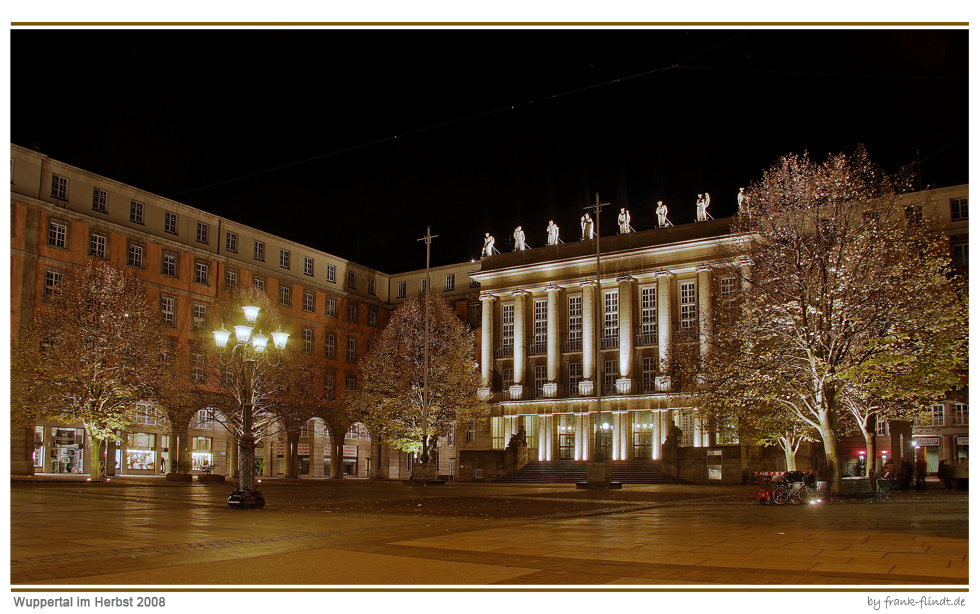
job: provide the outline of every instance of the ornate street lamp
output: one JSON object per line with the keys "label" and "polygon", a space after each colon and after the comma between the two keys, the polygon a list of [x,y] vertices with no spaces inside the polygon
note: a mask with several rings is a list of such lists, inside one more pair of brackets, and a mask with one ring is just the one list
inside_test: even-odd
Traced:
{"label": "ornate street lamp", "polygon": [[253,410],[252,379],[256,362],[263,362],[274,367],[279,365],[289,334],[279,330],[272,333],[274,350],[267,347],[269,338],[260,331],[253,333],[254,327],[258,319],[260,306],[243,306],[245,324],[234,325],[235,343],[230,345],[231,332],[222,327],[213,332],[221,364],[225,366],[234,365],[242,374],[242,431],[239,441],[239,484],[237,489],[231,493],[227,503],[231,509],[261,509],[266,504],[260,492],[255,489],[255,439],[252,429]]}

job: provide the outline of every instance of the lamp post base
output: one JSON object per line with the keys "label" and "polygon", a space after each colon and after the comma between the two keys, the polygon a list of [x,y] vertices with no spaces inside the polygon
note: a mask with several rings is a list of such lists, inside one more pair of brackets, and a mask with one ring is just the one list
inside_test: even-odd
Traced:
{"label": "lamp post base", "polygon": [[228,499],[229,508],[235,510],[251,510],[262,509],[265,504],[265,500],[259,491],[244,492],[241,489],[237,489],[231,493]]}

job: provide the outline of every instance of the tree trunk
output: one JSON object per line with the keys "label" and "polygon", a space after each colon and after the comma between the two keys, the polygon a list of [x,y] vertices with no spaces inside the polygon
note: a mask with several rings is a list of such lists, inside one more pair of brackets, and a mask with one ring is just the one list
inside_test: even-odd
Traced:
{"label": "tree trunk", "polygon": [[796,460],[796,451],[790,442],[784,439],[779,439],[781,449],[783,449],[786,462],[786,471],[797,471]]}
{"label": "tree trunk", "polygon": [[839,459],[836,436],[836,431],[831,426],[829,420],[822,416],[819,430],[827,463],[826,474],[830,493],[834,493],[839,492],[840,482]]}
{"label": "tree trunk", "polygon": [[869,483],[871,492],[876,492],[877,488],[876,479],[876,460],[877,456],[876,441],[876,436],[877,428],[875,415],[871,414],[862,429],[862,433],[865,439],[867,452],[866,461],[866,473],[869,479]]}
{"label": "tree trunk", "polygon": [[86,425],[86,431],[90,462],[90,470],[89,472],[91,481],[104,481],[106,474],[105,470],[104,447],[104,441],[96,438],[92,433],[92,430]]}

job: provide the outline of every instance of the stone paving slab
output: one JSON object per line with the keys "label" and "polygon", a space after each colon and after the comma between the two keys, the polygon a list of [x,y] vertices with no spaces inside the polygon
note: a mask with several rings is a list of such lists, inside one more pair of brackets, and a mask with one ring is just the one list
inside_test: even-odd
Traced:
{"label": "stone paving slab", "polygon": [[[438,489],[411,487],[395,483],[280,482],[262,483],[268,506],[260,512],[232,512],[226,507],[227,488],[118,480],[110,484],[16,483],[11,486],[11,584],[16,585],[278,585],[625,585],[942,585],[968,582],[968,495],[920,493],[871,504],[864,502],[759,508],[754,487],[662,486],[626,486],[615,494],[577,491],[565,485],[448,484]],[[936,529],[937,521],[923,518],[942,518],[942,537]],[[71,509],[71,522],[65,522],[65,509]]]}

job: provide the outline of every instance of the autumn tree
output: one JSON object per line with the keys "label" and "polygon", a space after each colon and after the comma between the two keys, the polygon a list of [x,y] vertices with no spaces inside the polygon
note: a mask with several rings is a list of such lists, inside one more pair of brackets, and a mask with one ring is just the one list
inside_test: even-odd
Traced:
{"label": "autumn tree", "polygon": [[119,269],[106,262],[93,262],[84,267],[65,270],[54,292],[39,305],[30,330],[23,336],[15,353],[12,375],[12,404],[14,420],[24,422],[49,417],[69,423],[78,420],[83,423],[87,436],[92,480],[103,480],[106,474],[105,455],[108,440],[117,440],[116,431],[127,428],[136,414],[139,405],[152,398],[160,377],[164,376],[168,344],[157,303],[148,296],[142,280],[133,273]]}
{"label": "autumn tree", "polygon": [[[965,308],[949,271],[948,251],[940,220],[921,194],[913,201],[905,178],[888,175],[869,161],[862,148],[852,154],[833,155],[820,165],[805,155],[784,157],[747,190],[749,207],[732,223],[739,245],[729,256],[720,273],[738,280],[738,296],[731,300],[733,312],[716,319],[712,342],[699,371],[700,396],[717,407],[725,388],[736,413],[752,413],[756,407],[780,406],[792,419],[809,425],[819,433],[832,482],[836,487],[840,474],[837,442],[847,392],[874,380],[874,396],[888,398],[908,394],[909,387],[933,388],[930,374],[964,363],[966,346],[950,346],[954,354],[939,361],[937,353],[924,350],[939,337],[956,337],[966,319]],[[907,377],[891,380],[881,366],[905,360]]]}
{"label": "autumn tree", "polygon": [[[236,343],[234,332],[228,343],[229,351],[222,351],[217,348],[213,336],[201,341],[192,351],[198,355],[197,375],[193,382],[193,389],[199,400],[199,406],[213,412],[214,421],[223,427],[240,443],[246,431],[244,411],[246,384],[245,379],[251,371],[250,384],[252,406],[250,434],[259,442],[266,436],[279,433],[281,425],[291,423],[300,409],[288,395],[289,378],[288,371],[289,348],[283,353],[273,353],[269,344],[270,360],[256,360],[252,369],[246,369],[243,360],[237,359],[227,364],[231,348]],[[253,326],[254,331],[267,335],[283,326],[281,315],[273,301],[262,291],[252,286],[237,289],[215,304],[209,315],[208,329],[231,329],[234,325],[244,323],[242,307],[248,305],[261,307],[258,319]],[[254,449],[251,454],[241,456],[238,463],[254,462]]]}
{"label": "autumn tree", "polygon": [[343,447],[346,433],[351,425],[358,419],[354,409],[345,400],[343,396],[337,394],[336,369],[325,358],[303,353],[293,353],[288,370],[287,403],[306,417],[319,417],[329,429],[331,450],[329,476],[333,478],[342,478]]}
{"label": "autumn tree", "polygon": [[461,422],[472,420],[485,415],[488,406],[478,398],[477,389],[481,381],[474,356],[474,335],[467,325],[460,320],[446,301],[436,294],[428,302],[430,326],[429,335],[429,411],[424,408],[424,349],[426,301],[424,295],[411,298],[399,306],[369,352],[359,363],[359,387],[347,393],[347,402],[369,428],[374,436],[390,441],[402,451],[418,453],[425,460],[435,437],[446,435]]}

